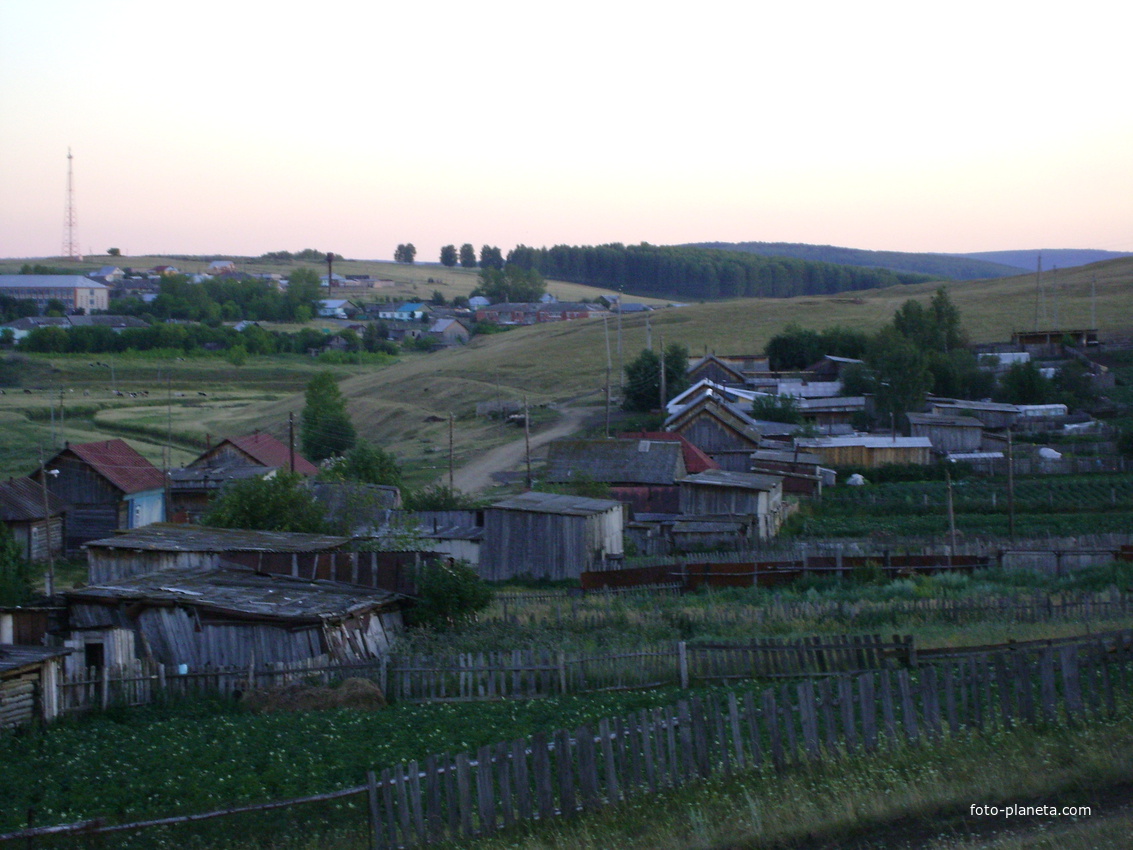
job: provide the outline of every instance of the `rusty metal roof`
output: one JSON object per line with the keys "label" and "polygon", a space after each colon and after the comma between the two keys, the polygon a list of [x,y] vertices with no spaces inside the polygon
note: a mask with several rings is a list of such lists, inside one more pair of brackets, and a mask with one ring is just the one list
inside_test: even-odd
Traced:
{"label": "rusty metal roof", "polygon": [[[227,442],[265,466],[290,469],[290,448],[269,433],[258,431],[252,434],[228,438],[222,441],[218,446]],[[304,475],[315,475],[320,470],[296,450],[295,455],[295,472]]]}
{"label": "rusty metal roof", "polygon": [[[26,477],[0,482],[0,521],[17,522],[40,520],[45,518],[43,489],[41,484],[29,478]],[[67,511],[67,504],[61,499],[48,491],[47,498],[49,516],[57,516]]]}
{"label": "rusty metal roof", "polygon": [[55,456],[49,463],[69,453],[80,459],[127,495],[144,491],[163,488],[164,482],[162,472],[122,439],[113,439],[105,441],[77,444],[70,444]]}
{"label": "rusty metal roof", "polygon": [[401,598],[392,592],[329,581],[314,581],[283,576],[258,574],[250,570],[232,569],[186,569],[160,571],[66,592],[69,604],[118,604],[124,602],[148,604],[158,607],[187,606],[209,612],[248,617],[310,622],[338,618],[390,605]]}
{"label": "rusty metal roof", "polygon": [[85,544],[87,548],[175,552],[243,552],[300,553],[337,550],[351,542],[351,537],[289,532],[232,529],[170,523],[155,523],[111,537],[90,541]]}

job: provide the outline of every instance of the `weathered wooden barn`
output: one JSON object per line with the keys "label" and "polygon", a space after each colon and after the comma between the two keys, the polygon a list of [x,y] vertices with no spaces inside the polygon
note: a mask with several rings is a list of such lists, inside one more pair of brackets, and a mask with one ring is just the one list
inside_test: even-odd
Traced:
{"label": "weathered wooden barn", "polygon": [[686,373],[690,383],[694,384],[703,379],[724,385],[732,384],[743,385],[745,380],[741,365],[718,357],[714,354],[709,354],[695,361],[689,365]]}
{"label": "weathered wooden barn", "polygon": [[27,724],[35,720],[50,721],[59,714],[58,671],[63,658],[71,652],[65,648],[0,644],[0,730]]}
{"label": "weathered wooden barn", "polygon": [[1019,406],[1011,404],[990,402],[944,399],[935,399],[930,401],[929,408],[932,414],[948,416],[965,416],[978,419],[985,429],[999,430],[1009,428],[1019,420],[1021,415]]}
{"label": "weathered wooden barn", "polygon": [[0,483],[0,521],[8,527],[21,551],[22,558],[32,561],[46,560],[49,552],[54,556],[62,556],[64,544],[66,505],[61,499],[49,492],[45,493],[42,485],[29,478],[19,478]]}
{"label": "weathered wooden barn", "polygon": [[550,484],[581,485],[595,483],[608,485],[611,497],[639,512],[677,512],[679,503],[677,482],[686,475],[683,447],[679,441],[655,441],[644,439],[592,439],[588,440],[561,440],[550,443],[547,463],[542,478]]}
{"label": "weathered wooden barn", "polygon": [[759,449],[751,455],[751,471],[760,474],[778,476],[783,479],[783,489],[785,493],[797,493],[809,496],[821,496],[822,488],[827,481],[833,482],[834,472],[822,468],[822,459],[819,455],[797,450]]}
{"label": "weathered wooden barn", "polygon": [[707,393],[691,404],[670,416],[665,423],[665,429],[680,434],[710,457],[721,469],[740,472],[748,471],[751,452],[759,448],[761,437],[754,421],[734,407],[719,400],[711,393]]}
{"label": "weathered wooden barn", "polygon": [[289,446],[267,432],[257,430],[252,434],[224,439],[204,452],[189,464],[187,468],[199,468],[237,466],[256,466],[289,470],[294,456],[294,472],[307,476],[318,474],[318,467],[305,458],[297,449],[293,454]]}
{"label": "weathered wooden barn", "polygon": [[761,539],[769,539],[777,534],[783,520],[782,479],[776,476],[718,470],[710,470],[684,478],[680,485],[680,500],[681,514],[688,520],[750,518]]}
{"label": "weathered wooden barn", "polygon": [[[119,529],[133,529],[164,520],[164,478],[163,473],[120,438],[95,443],[69,444],[46,462],[49,492],[69,505],[65,530],[66,551],[75,551],[87,541],[106,536]],[[29,476],[38,484],[42,483],[43,469]]]}
{"label": "weathered wooden barn", "polygon": [[836,467],[850,466],[872,468],[890,464],[909,465],[929,465],[932,460],[932,445],[927,437],[913,437],[870,435],[855,435],[838,437],[800,438],[795,441],[799,448],[822,457],[824,465]]}
{"label": "weathered wooden barn", "polygon": [[931,441],[934,451],[945,454],[961,452],[978,452],[981,448],[983,429],[983,423],[974,417],[936,414],[907,413],[912,437],[926,437]]}
{"label": "weathered wooden barn", "polygon": [[620,502],[538,492],[529,492],[493,504],[484,511],[484,535],[480,556],[480,575],[488,581],[499,581],[517,577],[556,580],[575,579],[584,571],[602,569],[609,559],[620,560],[623,554],[623,508]]}
{"label": "weathered wooden barn", "polygon": [[[164,571],[70,591],[66,595],[71,636],[66,643],[84,663],[93,662],[99,653],[105,665],[127,664],[135,658],[171,665],[187,665],[191,668],[291,662],[315,658],[349,661],[375,658],[387,653],[392,636],[401,628],[401,601],[397,594],[338,583],[259,574],[247,569],[188,569]],[[134,658],[128,657],[130,647],[122,644],[122,635],[131,635]],[[117,644],[113,652],[107,651],[109,642]],[[91,650],[101,644],[101,653]]]}

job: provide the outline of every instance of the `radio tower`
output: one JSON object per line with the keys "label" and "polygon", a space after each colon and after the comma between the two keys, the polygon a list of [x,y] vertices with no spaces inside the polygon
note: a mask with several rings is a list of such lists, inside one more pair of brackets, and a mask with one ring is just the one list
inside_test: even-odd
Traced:
{"label": "radio tower", "polygon": [[76,231],[77,227],[77,217],[74,202],[73,173],[73,158],[70,147],[68,147],[68,155],[65,222],[65,232],[63,246],[63,256],[75,260],[82,261],[83,257],[79,245]]}

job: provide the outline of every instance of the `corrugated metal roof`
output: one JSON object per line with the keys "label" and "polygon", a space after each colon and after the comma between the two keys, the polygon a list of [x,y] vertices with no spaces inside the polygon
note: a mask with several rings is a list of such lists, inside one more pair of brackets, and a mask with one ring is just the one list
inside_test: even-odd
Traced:
{"label": "corrugated metal roof", "polygon": [[387,605],[400,598],[391,592],[328,581],[313,581],[233,569],[212,570],[195,569],[161,571],[67,592],[66,596],[72,603],[129,601],[162,605],[177,604],[233,614],[282,619],[307,620],[331,619]]}
{"label": "corrugated metal roof", "polygon": [[350,537],[287,532],[232,529],[165,523],[154,523],[116,536],[87,542],[86,547],[146,551],[193,552],[306,552],[335,550],[349,543]]}
{"label": "corrugated metal roof", "polygon": [[621,508],[621,504],[616,501],[531,491],[493,504],[490,509],[510,510],[567,515],[574,516],[587,516]]}
{"label": "corrugated metal roof", "polygon": [[0,275],[0,289],[17,288],[50,289],[84,288],[97,289],[109,289],[105,285],[80,275],[9,275]]}
{"label": "corrugated metal roof", "polygon": [[[44,495],[42,485],[27,477],[0,482],[0,520],[10,522],[20,522],[44,519]],[[47,499],[49,514],[54,516],[64,513],[68,507],[63,500],[48,492]]]}
{"label": "corrugated metal roof", "polygon": [[800,438],[796,442],[799,447],[817,449],[843,447],[885,448],[933,448],[929,437],[880,436],[866,435],[854,435],[852,436],[816,438]]}
{"label": "corrugated metal roof", "polygon": [[708,470],[699,474],[686,477],[680,484],[738,488],[752,490],[769,491],[781,486],[783,478],[776,476],[721,470]]}
{"label": "corrugated metal roof", "polygon": [[[258,431],[252,434],[236,437],[227,438],[219,443],[218,447],[228,443],[245,453],[264,466],[290,469],[290,447],[266,432]],[[319,469],[296,450],[295,457],[295,472],[306,475],[318,474]]]}
{"label": "corrugated metal roof", "polygon": [[613,483],[671,485],[685,474],[682,448],[678,442],[636,439],[557,440],[551,443],[544,477],[548,482],[559,483],[586,481]]}
{"label": "corrugated metal roof", "polygon": [[680,433],[669,431],[644,431],[637,433],[630,432],[619,434],[618,438],[677,441],[682,447],[686,473],[693,474],[709,469],[719,468],[719,464],[692,443]]}
{"label": "corrugated metal roof", "polygon": [[55,456],[57,458],[70,452],[96,471],[126,495],[164,487],[162,472],[122,439],[114,439],[109,441],[78,444],[71,444]]}

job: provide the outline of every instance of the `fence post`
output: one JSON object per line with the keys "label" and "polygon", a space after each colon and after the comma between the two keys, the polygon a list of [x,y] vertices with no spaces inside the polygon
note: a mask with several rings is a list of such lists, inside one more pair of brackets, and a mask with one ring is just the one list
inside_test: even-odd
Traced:
{"label": "fence post", "polygon": [[680,641],[678,644],[678,658],[680,685],[681,689],[689,689],[689,673],[687,651],[687,645],[685,641]]}
{"label": "fence post", "polygon": [[562,650],[557,653],[557,666],[559,681],[560,693],[566,695],[568,684],[567,675],[565,654]]}
{"label": "fence post", "polygon": [[367,774],[367,788],[371,850],[382,850],[384,843],[382,839],[381,820],[379,810],[377,779],[374,771],[370,770]]}

